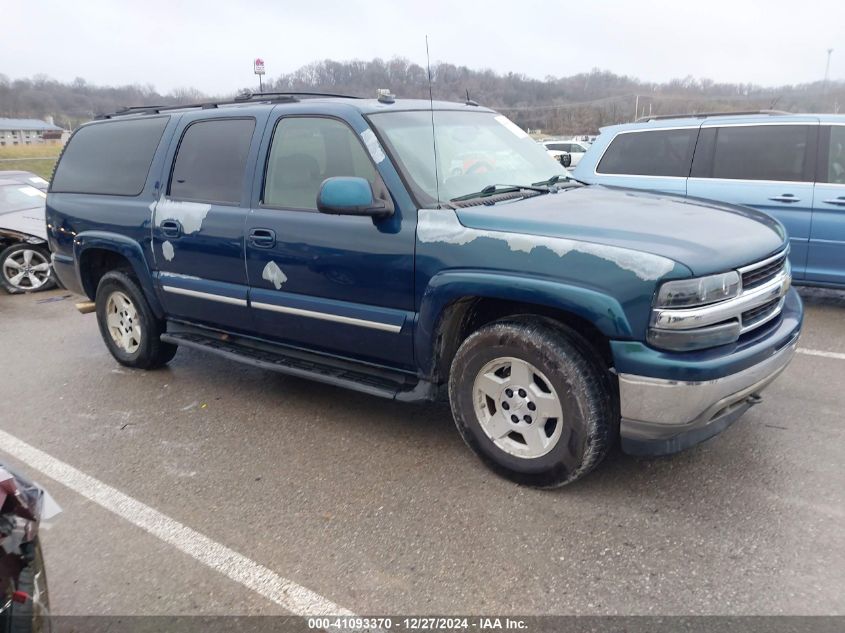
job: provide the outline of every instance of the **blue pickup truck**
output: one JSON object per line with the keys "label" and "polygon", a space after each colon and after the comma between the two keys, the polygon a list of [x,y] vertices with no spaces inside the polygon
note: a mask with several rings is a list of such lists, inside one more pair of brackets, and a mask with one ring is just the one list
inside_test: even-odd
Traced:
{"label": "blue pickup truck", "polygon": [[509,119],[476,104],[399,100],[386,93],[375,99],[280,93],[247,95],[232,102],[128,109],[79,127],[59,160],[47,197],[47,225],[54,268],[63,284],[94,301],[102,339],[118,363],[147,370],[167,364],[180,346],[196,348],[237,361],[401,401],[426,401],[448,396],[459,433],[476,454],[495,471],[522,484],[547,487],[570,483],[594,468],[620,436],[624,451],[649,455],[676,452],[719,433],[760,399],[758,394],[787,366],[796,348],[804,310],[791,282],[786,233],[780,223],[754,210],[629,190],[581,185]]}

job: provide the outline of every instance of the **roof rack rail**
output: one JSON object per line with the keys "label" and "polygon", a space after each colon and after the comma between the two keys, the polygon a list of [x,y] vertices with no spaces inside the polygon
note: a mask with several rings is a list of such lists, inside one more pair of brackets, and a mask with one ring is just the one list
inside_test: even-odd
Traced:
{"label": "roof rack rail", "polygon": [[236,102],[248,101],[254,99],[260,99],[268,97],[299,97],[297,96],[314,97],[344,98],[359,99],[362,97],[353,95],[334,93],[306,91],[284,91],[262,92],[254,93],[246,91],[235,97]]}
{"label": "roof rack rail", "polygon": [[641,122],[685,118],[706,118],[720,116],[738,116],[761,115],[785,115],[791,113],[779,110],[764,109],[765,110],[736,111],[720,111],[697,113],[685,113],[661,115],[650,115],[637,118],[635,122]]}
{"label": "roof rack rail", "polygon": [[113,118],[119,116],[142,114],[158,114],[164,111],[190,109],[214,109],[222,105],[231,105],[262,101],[272,102],[287,101],[298,101],[297,97],[317,97],[350,98],[357,99],[361,97],[349,95],[315,92],[271,92],[253,93],[248,91],[237,95],[234,99],[190,104],[153,105],[126,107],[113,113],[96,115],[95,119],[100,120]]}

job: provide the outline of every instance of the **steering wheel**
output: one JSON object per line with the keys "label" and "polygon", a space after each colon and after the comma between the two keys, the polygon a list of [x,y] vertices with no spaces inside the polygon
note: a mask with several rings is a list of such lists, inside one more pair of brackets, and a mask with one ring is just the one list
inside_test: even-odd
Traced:
{"label": "steering wheel", "polygon": [[494,168],[493,164],[487,161],[477,161],[467,168],[463,175],[471,175],[483,168],[487,171],[492,171]]}

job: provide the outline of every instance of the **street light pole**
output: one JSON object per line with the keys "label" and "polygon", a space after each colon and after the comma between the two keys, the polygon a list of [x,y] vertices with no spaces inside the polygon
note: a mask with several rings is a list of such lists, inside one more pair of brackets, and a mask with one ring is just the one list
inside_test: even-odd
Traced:
{"label": "street light pole", "polygon": [[825,73],[824,78],[824,94],[826,94],[828,86],[831,55],[834,49],[828,47],[827,52],[827,56]]}

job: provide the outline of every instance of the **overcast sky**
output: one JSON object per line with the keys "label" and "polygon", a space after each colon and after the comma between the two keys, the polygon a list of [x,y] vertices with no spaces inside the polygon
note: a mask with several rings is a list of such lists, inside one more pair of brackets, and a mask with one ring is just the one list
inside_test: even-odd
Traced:
{"label": "overcast sky", "polygon": [[656,82],[689,75],[723,81],[777,85],[818,80],[823,78],[827,48],[834,48],[830,74],[832,79],[845,79],[845,0],[716,0],[701,2],[686,0],[469,1],[339,0],[203,0],[142,0],[2,0],[3,33],[0,39],[0,72],[13,79],[42,73],[67,82],[78,76],[97,84],[151,83],[162,92],[189,85],[208,93],[226,93],[253,84],[252,59],[258,55],[265,60],[269,78],[288,72],[310,62],[328,58],[340,60],[402,57],[425,64],[425,34],[429,35],[432,60],[539,77],[569,75],[596,67]]}

